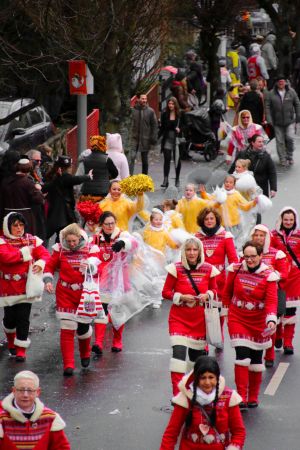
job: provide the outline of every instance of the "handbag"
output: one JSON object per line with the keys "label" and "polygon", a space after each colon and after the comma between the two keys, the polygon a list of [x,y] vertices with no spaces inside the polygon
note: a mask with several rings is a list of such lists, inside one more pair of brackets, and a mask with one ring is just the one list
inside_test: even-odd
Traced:
{"label": "handbag", "polygon": [[204,312],[205,316],[206,334],[206,339],[207,343],[216,347],[216,348],[223,349],[223,344],[219,312],[218,307],[213,306],[213,301],[209,296],[209,300],[205,304],[205,308]]}
{"label": "handbag", "polygon": [[28,272],[27,276],[26,287],[26,297],[28,298],[32,298],[41,297],[43,293],[44,289],[43,275],[43,271],[39,271],[38,273],[33,273],[33,268],[34,264],[30,263]]}
{"label": "handbag", "polygon": [[262,126],[264,130],[270,141],[275,138],[275,133],[274,129],[272,125],[268,123],[264,124]]}
{"label": "handbag", "polygon": [[90,266],[87,266],[85,273],[85,278],[83,284],[80,300],[77,308],[76,315],[77,317],[87,319],[99,318],[100,319],[105,318],[105,313],[100,299],[99,288],[99,279],[96,283],[92,275]]}
{"label": "handbag", "polygon": [[300,263],[297,258],[297,257],[292,249],[288,243],[284,241],[284,239],[282,235],[278,233],[277,233],[286,247],[289,253],[299,270],[300,270]]}

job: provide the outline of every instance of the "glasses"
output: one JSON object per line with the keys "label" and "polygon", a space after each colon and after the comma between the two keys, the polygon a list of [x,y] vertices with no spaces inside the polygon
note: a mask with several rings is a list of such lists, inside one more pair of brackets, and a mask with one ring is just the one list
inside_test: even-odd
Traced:
{"label": "glasses", "polygon": [[257,254],[255,255],[244,255],[244,258],[245,260],[254,259],[258,256],[260,255]]}
{"label": "glasses", "polygon": [[36,392],[38,391],[36,389],[24,388],[15,388],[16,391],[20,393],[24,393],[26,392],[31,395],[35,393]]}
{"label": "glasses", "polygon": [[250,116],[242,116],[242,119],[250,119]]}
{"label": "glasses", "polygon": [[111,227],[115,225],[115,222],[112,222],[108,223],[104,223],[102,224],[108,227]]}

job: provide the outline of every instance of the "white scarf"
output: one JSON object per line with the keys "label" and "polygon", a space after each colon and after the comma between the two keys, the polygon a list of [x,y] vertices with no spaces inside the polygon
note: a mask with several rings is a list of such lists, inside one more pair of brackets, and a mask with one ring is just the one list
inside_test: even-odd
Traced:
{"label": "white scarf", "polygon": [[[197,391],[197,402],[202,406],[208,405],[214,401],[216,393],[216,389],[214,388],[211,393],[208,394],[206,393],[198,387],[197,387],[196,393]],[[193,384],[192,385],[191,383],[190,388],[193,392]]]}
{"label": "white scarf", "polygon": [[228,195],[232,194],[236,192],[236,189],[226,190],[224,187],[226,194],[227,192],[227,196]]}
{"label": "white scarf", "polygon": [[165,228],[163,224],[159,227],[154,227],[154,226],[150,224],[149,227],[152,231],[156,231],[156,232],[160,231],[165,230]]}

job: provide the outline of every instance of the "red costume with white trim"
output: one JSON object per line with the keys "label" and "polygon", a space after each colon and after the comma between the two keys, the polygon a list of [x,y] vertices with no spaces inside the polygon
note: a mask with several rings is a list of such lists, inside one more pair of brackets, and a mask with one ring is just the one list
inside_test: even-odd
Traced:
{"label": "red costume with white trim", "polygon": [[269,321],[277,322],[277,282],[279,279],[278,275],[262,262],[258,269],[253,273],[249,272],[245,260],[240,264],[233,264],[228,267],[228,276],[223,297],[223,306],[229,307],[228,318],[228,326],[232,347],[243,346],[248,347],[254,350],[262,350],[271,346],[271,341],[270,337],[263,337],[262,333]]}
{"label": "red costume with white trim", "polygon": [[19,409],[16,408],[13,402],[14,395],[10,394],[2,400],[0,407],[0,450],[15,450],[19,449],[34,450],[70,450],[71,448],[64,432],[65,423],[57,413],[46,407],[43,404],[38,398],[35,401],[35,409],[30,419],[26,418]]}
{"label": "red costume with white trim", "polygon": [[[190,373],[184,377],[179,384],[179,394],[173,397],[174,410],[171,417],[162,439],[160,450],[174,450],[181,431],[183,428],[179,449],[182,450],[203,450],[207,449],[214,450],[241,450],[244,444],[246,433],[239,406],[241,399],[237,392],[225,386],[225,379],[220,375],[219,384],[219,393],[216,408],[216,423],[215,428],[224,440],[223,444],[197,404],[193,407],[192,422],[188,430],[185,425],[185,421],[189,412],[193,393],[190,386],[193,382],[194,373]],[[212,403],[203,407],[209,416],[212,407]],[[209,438],[211,442],[209,444],[204,441]]]}
{"label": "red costume with white trim", "polygon": [[[226,271],[225,269],[226,257],[229,264],[238,262],[238,258],[235,247],[234,242],[233,235],[227,231],[221,226],[213,236],[208,236],[201,230],[194,235],[201,240],[204,248],[205,257],[205,261],[215,266],[221,273],[216,277],[217,287],[217,292],[219,300],[222,301],[222,295],[224,288],[226,280]],[[218,306],[222,306],[221,304]]]}

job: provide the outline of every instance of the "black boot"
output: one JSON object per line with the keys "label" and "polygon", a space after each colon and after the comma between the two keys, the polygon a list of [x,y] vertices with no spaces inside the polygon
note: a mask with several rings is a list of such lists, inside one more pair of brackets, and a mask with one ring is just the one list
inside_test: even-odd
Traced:
{"label": "black boot", "polygon": [[179,187],[180,186],[180,182],[179,177],[176,177],[175,182],[175,187]]}
{"label": "black boot", "polygon": [[161,187],[166,188],[167,188],[169,184],[168,179],[168,178],[169,177],[165,176],[162,185],[161,183]]}

